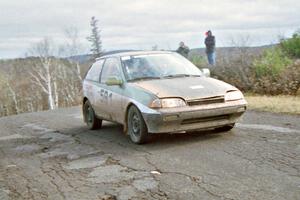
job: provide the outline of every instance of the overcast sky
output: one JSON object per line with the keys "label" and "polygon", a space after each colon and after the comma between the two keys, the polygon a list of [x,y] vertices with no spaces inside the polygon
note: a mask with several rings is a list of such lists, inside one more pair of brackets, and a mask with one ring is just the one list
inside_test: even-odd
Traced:
{"label": "overcast sky", "polygon": [[62,43],[64,39],[64,29],[73,26],[77,27],[80,33],[81,41],[85,47],[85,53],[88,53],[88,43],[86,39],[90,31],[89,23],[91,16],[95,16],[99,21],[104,50],[125,49],[150,49],[157,44],[159,49],[175,49],[180,41],[184,41],[190,48],[203,47],[204,32],[211,29],[217,40],[217,46],[230,46],[232,37],[237,40],[248,35],[250,39],[249,45],[253,46],[274,43],[278,40],[278,35],[290,37],[295,30],[300,28],[300,0],[294,0],[211,0],[86,0],[0,0],[0,58],[23,57],[30,46],[45,37],[51,38],[57,44]]}

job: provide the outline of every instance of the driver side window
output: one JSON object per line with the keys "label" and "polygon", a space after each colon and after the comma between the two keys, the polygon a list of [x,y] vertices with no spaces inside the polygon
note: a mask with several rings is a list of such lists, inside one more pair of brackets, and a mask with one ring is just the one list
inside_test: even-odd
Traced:
{"label": "driver side window", "polygon": [[118,59],[116,58],[107,58],[105,62],[102,70],[100,82],[102,83],[106,83],[107,79],[110,77],[114,76],[120,78],[121,78],[120,65],[120,63]]}
{"label": "driver side window", "polygon": [[85,79],[96,82],[99,82],[100,75],[101,69],[102,71],[102,67],[104,60],[102,59],[93,64],[89,71],[88,72],[85,78]]}

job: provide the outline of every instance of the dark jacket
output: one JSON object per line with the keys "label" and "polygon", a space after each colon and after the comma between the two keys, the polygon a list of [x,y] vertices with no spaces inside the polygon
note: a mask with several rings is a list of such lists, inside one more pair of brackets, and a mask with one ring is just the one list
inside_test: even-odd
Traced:
{"label": "dark jacket", "polygon": [[187,46],[183,46],[185,47],[180,47],[175,51],[178,53],[187,58],[190,50]]}
{"label": "dark jacket", "polygon": [[205,38],[206,52],[207,53],[211,53],[215,51],[215,36],[210,35],[212,36],[208,36]]}

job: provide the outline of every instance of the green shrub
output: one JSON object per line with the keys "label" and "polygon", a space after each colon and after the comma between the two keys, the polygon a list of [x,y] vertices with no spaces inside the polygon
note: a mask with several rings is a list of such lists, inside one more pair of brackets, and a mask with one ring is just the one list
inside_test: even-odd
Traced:
{"label": "green shrub", "polygon": [[300,58],[300,31],[299,31],[295,33],[294,33],[292,38],[286,39],[281,40],[280,45],[283,51],[290,56],[296,58]]}
{"label": "green shrub", "polygon": [[280,47],[274,47],[264,51],[264,52],[260,59],[256,59],[254,62],[254,67],[256,74],[257,78],[266,77],[271,77],[276,78],[280,72],[284,70],[286,66],[291,65],[292,61],[283,51]]}
{"label": "green shrub", "polygon": [[293,63],[293,64],[286,66],[276,78],[269,76],[265,76],[258,78],[253,86],[252,91],[252,92],[260,94],[278,95],[282,94],[295,95],[298,93],[300,86],[300,63],[298,62]]}
{"label": "green shrub", "polygon": [[199,55],[192,55],[189,59],[191,62],[199,68],[203,68],[206,64],[205,58],[203,56]]}

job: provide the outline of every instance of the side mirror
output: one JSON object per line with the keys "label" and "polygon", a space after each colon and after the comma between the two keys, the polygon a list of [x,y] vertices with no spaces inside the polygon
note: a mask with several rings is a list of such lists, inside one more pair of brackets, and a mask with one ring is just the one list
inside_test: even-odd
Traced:
{"label": "side mirror", "polygon": [[110,77],[106,80],[105,84],[106,82],[106,85],[111,86],[117,85],[121,86],[123,83],[123,81],[117,77],[113,76],[114,77]]}
{"label": "side mirror", "polygon": [[202,71],[204,76],[209,77],[210,77],[210,70],[207,68],[203,68]]}

